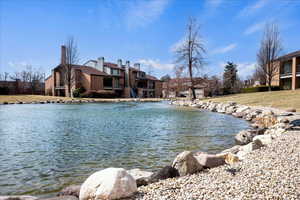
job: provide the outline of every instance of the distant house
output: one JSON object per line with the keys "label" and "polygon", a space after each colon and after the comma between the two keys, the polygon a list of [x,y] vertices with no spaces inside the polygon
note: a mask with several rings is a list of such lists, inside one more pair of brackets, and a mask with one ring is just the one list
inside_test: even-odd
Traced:
{"label": "distant house", "polygon": [[280,57],[274,61],[272,66],[276,68],[276,75],[273,79],[271,85],[274,86],[278,86],[282,89],[295,90],[300,88],[300,51],[295,51],[297,52],[290,53]]}
{"label": "distant house", "polygon": [[[101,57],[96,60],[90,60],[81,65],[72,65],[72,78],[71,90],[73,91],[77,88],[85,88],[85,96],[108,97],[122,97],[126,98],[137,97],[143,98],[152,97],[161,97],[162,82],[155,77],[146,74],[144,71],[140,70],[140,64],[136,63],[133,67],[130,66],[130,62],[128,60],[124,66],[121,59],[117,60],[117,64],[109,62],[105,62],[104,57]],[[52,74],[45,80],[45,89],[46,95],[59,96],[68,96],[68,87],[64,79],[64,65],[66,62],[66,47],[61,46],[62,55],[60,64],[52,70]]]}
{"label": "distant house", "polygon": [[[164,82],[163,81],[163,85],[162,94],[164,98],[186,97],[192,97],[191,83],[190,78],[174,78]],[[207,86],[207,82],[205,79],[201,78],[194,78],[194,85],[196,96],[196,98],[202,98],[207,96],[207,92],[206,90]]]}

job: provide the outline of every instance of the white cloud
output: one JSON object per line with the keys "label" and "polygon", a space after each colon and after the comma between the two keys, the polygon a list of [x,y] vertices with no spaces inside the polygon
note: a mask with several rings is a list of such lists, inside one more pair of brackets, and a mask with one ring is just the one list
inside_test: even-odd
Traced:
{"label": "white cloud", "polygon": [[28,66],[30,65],[30,63],[26,61],[22,61],[18,62],[9,61],[8,64],[8,66],[15,70],[19,69],[23,69]]}
{"label": "white cloud", "polygon": [[247,79],[247,77],[252,75],[255,69],[256,65],[256,63],[254,62],[250,63],[237,63],[237,68],[239,77],[242,79]]}
{"label": "white cloud", "polygon": [[253,4],[244,8],[245,9],[242,9],[238,15],[239,16],[248,16],[253,14],[259,10],[267,5],[270,0],[259,0],[257,1]]}
{"label": "white cloud", "polygon": [[211,7],[215,8],[219,6],[220,6],[223,1],[224,0],[206,0],[206,4]]}
{"label": "white cloud", "polygon": [[245,35],[249,35],[259,31],[263,30],[264,27],[266,22],[264,21],[262,22],[256,23],[248,27],[244,32]]}
{"label": "white cloud", "polygon": [[172,45],[171,44],[170,51],[171,52],[173,53],[174,52],[179,48],[186,42],[186,38],[183,38],[177,41],[177,42]]}
{"label": "white cloud", "polygon": [[170,0],[139,0],[137,1],[131,1],[129,5],[128,3],[128,8],[125,12],[125,22],[129,28],[142,27],[152,22],[158,18],[163,12],[167,6],[169,4]]}
{"label": "white cloud", "polygon": [[220,47],[213,50],[212,53],[213,54],[221,54],[226,53],[236,48],[237,46],[237,44],[235,43],[231,43],[233,44],[230,44],[224,47]]}
{"label": "white cloud", "polygon": [[[255,70],[256,66],[256,62],[241,62],[239,63],[234,63],[237,65],[238,75],[240,78],[240,79],[244,80],[248,78],[247,77],[252,75]],[[224,68],[227,63],[223,62],[219,63],[219,65],[223,70]]]}
{"label": "white cloud", "polygon": [[159,60],[155,59],[157,60],[149,59],[142,59],[138,61],[138,62],[147,67],[152,67],[153,69],[166,71],[168,70],[172,70],[174,68],[174,64],[170,63],[161,63]]}

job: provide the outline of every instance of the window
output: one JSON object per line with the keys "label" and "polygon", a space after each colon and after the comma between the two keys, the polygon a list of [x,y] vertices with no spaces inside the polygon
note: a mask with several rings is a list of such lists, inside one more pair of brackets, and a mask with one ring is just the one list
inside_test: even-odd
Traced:
{"label": "window", "polygon": [[155,85],[154,81],[149,81],[149,86],[148,84],[149,88],[150,89],[155,89]]}
{"label": "window", "polygon": [[292,72],[292,63],[290,62],[285,62],[283,65],[283,74],[293,73]]}
{"label": "window", "polygon": [[119,78],[115,78],[114,81],[114,88],[120,88],[120,79]]}
{"label": "window", "polygon": [[137,77],[140,78],[145,78],[145,72],[140,71],[137,73]]}
{"label": "window", "polygon": [[108,74],[111,74],[111,72],[110,68],[106,67],[104,67],[104,72]]}
{"label": "window", "polygon": [[104,78],[103,81],[104,88],[112,88],[112,78]]}
{"label": "window", "polygon": [[114,75],[120,75],[120,70],[118,69],[112,69],[111,67],[111,74]]}

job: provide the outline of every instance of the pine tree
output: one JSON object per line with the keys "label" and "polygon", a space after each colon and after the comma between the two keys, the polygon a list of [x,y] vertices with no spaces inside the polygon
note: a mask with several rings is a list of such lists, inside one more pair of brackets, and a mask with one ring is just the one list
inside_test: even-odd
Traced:
{"label": "pine tree", "polygon": [[232,62],[227,62],[227,66],[226,64],[223,76],[223,86],[224,94],[231,94],[235,92],[235,87],[238,79],[237,74],[237,65]]}

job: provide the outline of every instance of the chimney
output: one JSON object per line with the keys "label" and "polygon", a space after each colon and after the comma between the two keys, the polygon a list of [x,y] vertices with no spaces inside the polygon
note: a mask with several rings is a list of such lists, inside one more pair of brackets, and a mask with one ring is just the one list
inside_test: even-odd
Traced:
{"label": "chimney", "polygon": [[140,71],[140,63],[135,63],[134,66],[134,68]]}
{"label": "chimney", "polygon": [[119,67],[121,68],[122,66],[122,60],[120,59],[119,58],[117,62],[118,66]]}
{"label": "chimney", "polygon": [[129,69],[130,65],[130,61],[126,61],[126,67],[128,67]]}
{"label": "chimney", "polygon": [[62,45],[61,48],[61,64],[64,65],[66,64],[66,46]]}
{"label": "chimney", "polygon": [[104,63],[104,57],[99,57],[97,60],[96,69],[100,70],[98,71],[103,71]]}

